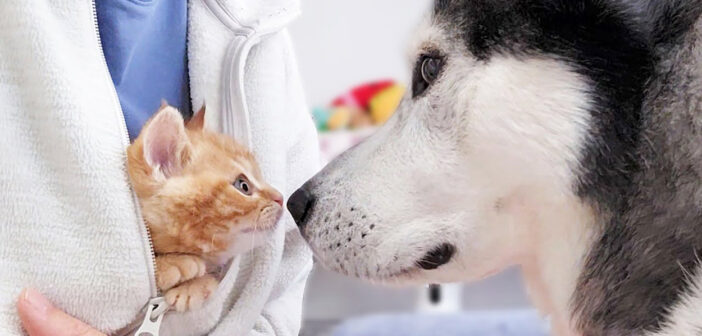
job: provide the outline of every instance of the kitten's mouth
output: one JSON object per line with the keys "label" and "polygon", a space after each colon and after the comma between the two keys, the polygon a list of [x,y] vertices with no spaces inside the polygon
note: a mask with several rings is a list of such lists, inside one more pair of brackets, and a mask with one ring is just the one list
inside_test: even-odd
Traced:
{"label": "kitten's mouth", "polygon": [[280,220],[282,216],[282,207],[278,206],[269,206],[263,209],[256,220],[259,224],[249,228],[240,231],[245,234],[250,233],[265,233],[270,232],[276,229]]}
{"label": "kitten's mouth", "polygon": [[274,205],[266,206],[260,212],[256,221],[257,225],[251,228],[243,230],[244,233],[248,233],[255,232],[260,233],[272,231],[277,228],[278,224],[282,217],[283,212],[282,207],[277,204]]}

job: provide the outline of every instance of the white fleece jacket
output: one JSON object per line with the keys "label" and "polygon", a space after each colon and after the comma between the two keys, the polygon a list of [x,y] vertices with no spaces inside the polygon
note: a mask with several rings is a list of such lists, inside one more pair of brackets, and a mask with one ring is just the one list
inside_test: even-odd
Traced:
{"label": "white fleece jacket", "polygon": [[[22,335],[14,304],[22,288],[32,286],[46,294],[59,308],[108,333],[123,333],[141,322],[148,299],[158,295],[154,282],[153,259],[147,234],[125,171],[125,150],[129,143],[120,107],[100,48],[93,3],[85,0],[2,0],[0,4],[0,84],[0,208],[0,335]],[[250,145],[261,164],[265,177],[287,196],[316,171],[319,163],[315,130],[306,109],[290,41],[283,27],[298,14],[298,0],[189,0],[189,52],[192,106],[208,105],[207,127],[218,129]],[[203,309],[185,314],[167,313],[163,321],[160,335],[297,335],[300,326],[302,298],[306,277],[312,265],[311,255],[287,213],[272,240],[266,245],[235,259],[217,291]]]}

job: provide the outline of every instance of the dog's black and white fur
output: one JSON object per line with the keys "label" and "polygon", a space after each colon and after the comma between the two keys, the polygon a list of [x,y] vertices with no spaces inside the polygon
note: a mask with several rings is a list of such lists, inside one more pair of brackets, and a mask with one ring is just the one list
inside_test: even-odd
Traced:
{"label": "dog's black and white fur", "polygon": [[320,261],[333,270],[378,282],[411,283],[470,280],[481,278],[515,264],[521,266],[535,304],[552,318],[554,335],[702,335],[702,154],[702,0],[437,0],[412,49],[411,64],[415,64],[411,94],[406,97],[395,116],[374,136],[333,162],[292,197],[288,206]]}

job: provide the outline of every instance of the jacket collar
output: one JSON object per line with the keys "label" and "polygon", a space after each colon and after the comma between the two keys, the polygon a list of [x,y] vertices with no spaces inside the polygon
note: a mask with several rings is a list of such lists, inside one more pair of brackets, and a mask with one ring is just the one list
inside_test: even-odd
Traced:
{"label": "jacket collar", "polygon": [[237,35],[263,35],[277,31],[285,27],[300,14],[300,0],[190,0],[193,1],[202,1],[218,19]]}

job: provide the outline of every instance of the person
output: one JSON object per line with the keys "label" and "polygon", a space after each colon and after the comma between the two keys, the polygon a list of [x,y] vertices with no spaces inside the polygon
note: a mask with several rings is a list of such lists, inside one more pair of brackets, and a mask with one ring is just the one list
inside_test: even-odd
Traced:
{"label": "person", "polygon": [[312,265],[311,254],[287,212],[269,243],[233,260],[220,285],[202,309],[181,314],[163,313],[156,287],[149,238],[125,170],[125,150],[146,119],[157,110],[163,97],[186,114],[207,102],[206,127],[225,133],[250,146],[259,161],[266,179],[287,196],[316,172],[319,161],[315,128],[306,108],[287,27],[300,11],[297,0],[104,0],[89,2],[74,0],[33,1],[7,0],[0,3],[0,102],[5,110],[0,115],[0,269],[0,335],[22,335],[22,324],[29,335],[74,335],[131,334],[142,325],[159,322],[160,335],[297,335],[300,327],[302,298],[306,280]]}

